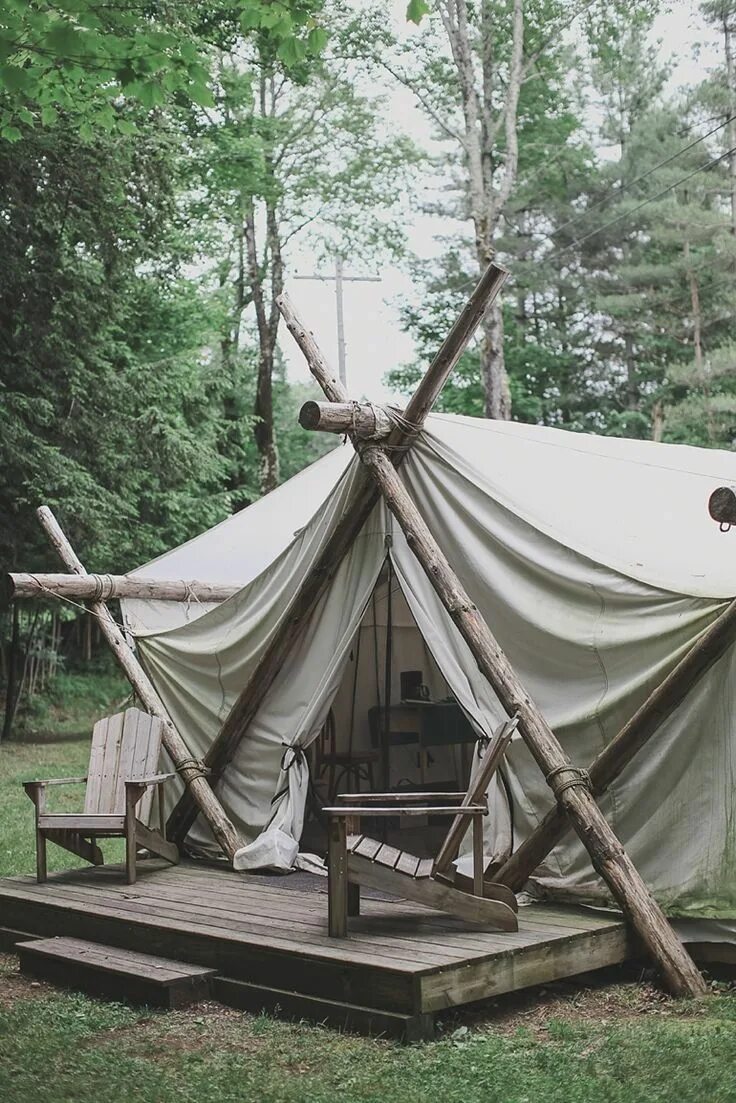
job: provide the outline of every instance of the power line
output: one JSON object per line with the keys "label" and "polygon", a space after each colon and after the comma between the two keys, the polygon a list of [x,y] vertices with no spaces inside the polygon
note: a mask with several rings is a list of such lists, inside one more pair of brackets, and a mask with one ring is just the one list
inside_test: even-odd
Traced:
{"label": "power line", "polygon": [[736,147],[733,147],[664,188],[654,195],[644,200],[628,211],[623,212],[619,215],[546,257],[540,259],[547,262],[555,259],[614,225],[631,217],[650,203],[655,202],[679,186],[700,173],[707,171],[731,155],[736,152]]}
{"label": "power line", "polygon": [[[736,147],[733,147],[669,185],[654,195],[644,200],[631,209],[626,211],[565,246],[544,257],[538,258],[537,263],[553,261],[567,252],[614,225],[631,217],[650,203],[654,202],[700,173],[707,171],[736,151]],[[456,291],[462,291],[477,284],[477,279],[470,279],[458,287]],[[551,235],[546,239],[551,241]]]}
{"label": "power line", "polygon": [[611,190],[606,196],[576,217],[569,220],[554,230],[552,236],[559,234],[562,230],[583,220],[592,212],[607,204],[612,199],[629,190],[678,158],[729,124],[736,116],[731,116],[720,124],[660,162],[638,177],[631,181]]}

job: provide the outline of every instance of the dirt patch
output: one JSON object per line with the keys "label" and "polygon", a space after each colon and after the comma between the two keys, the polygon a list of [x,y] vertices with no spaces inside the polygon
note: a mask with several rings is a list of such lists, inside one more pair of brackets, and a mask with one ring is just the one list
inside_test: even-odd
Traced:
{"label": "dirt patch", "polygon": [[182,1055],[193,1054],[203,1057],[215,1052],[253,1052],[262,1048],[264,1040],[253,1034],[250,1028],[255,1017],[212,1001],[204,1001],[185,1010],[180,1011],[143,1014],[137,1023],[103,1032],[88,1040],[86,1044],[95,1046],[111,1044],[122,1045],[128,1055],[145,1059],[164,1065],[177,1062]]}
{"label": "dirt patch", "polygon": [[674,1000],[649,980],[635,977],[621,981],[621,969],[615,973],[607,970],[579,981],[559,981],[543,986],[501,996],[496,1000],[483,1002],[447,1017],[442,1021],[442,1034],[452,1036],[453,1032],[468,1030],[512,1034],[521,1028],[527,1030],[541,1040],[549,1038],[549,1025],[551,1021],[597,1025],[648,1018],[673,1018],[683,1020],[696,1020],[707,1014],[707,1002]]}
{"label": "dirt patch", "polygon": [[9,1011],[18,1001],[43,996],[47,996],[54,990],[50,985],[24,976],[19,972],[19,959],[14,955],[0,952],[0,1010]]}

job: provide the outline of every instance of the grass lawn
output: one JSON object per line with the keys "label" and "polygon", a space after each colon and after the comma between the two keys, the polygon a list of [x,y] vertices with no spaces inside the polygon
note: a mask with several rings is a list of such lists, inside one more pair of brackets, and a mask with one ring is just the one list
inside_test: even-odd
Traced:
{"label": "grass lawn", "polygon": [[[608,978],[589,985],[559,984],[499,1001],[445,1020],[441,1041],[413,1047],[343,1035],[327,1029],[244,1014],[208,1002],[186,1012],[156,1013],[69,995],[19,977],[14,956],[0,956],[0,1103],[290,1103],[435,1103],[663,1103],[736,1101],[736,998],[722,990],[698,1003],[670,1001],[649,984]],[[13,744],[0,748],[0,872],[6,874],[33,870],[32,807],[18,785],[21,778],[84,774],[87,757],[86,741],[39,745]],[[51,868],[69,867],[71,857],[49,846]]]}

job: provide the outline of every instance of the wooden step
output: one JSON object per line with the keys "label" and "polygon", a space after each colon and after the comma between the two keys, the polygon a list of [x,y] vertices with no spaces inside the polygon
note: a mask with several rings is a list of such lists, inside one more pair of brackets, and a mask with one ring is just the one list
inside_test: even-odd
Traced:
{"label": "wooden step", "polygon": [[361,1034],[389,1037],[409,1042],[434,1039],[434,1014],[405,1014],[340,1002],[283,989],[217,976],[212,981],[212,994],[219,1002],[235,1008],[257,1012],[265,1011],[275,1013],[281,1017],[305,1019]]}
{"label": "wooden step", "polygon": [[0,926],[0,952],[9,954],[16,953],[16,947],[19,942],[30,941],[36,939],[37,935],[9,927]]}
{"label": "wooden step", "polygon": [[211,982],[216,970],[70,937],[57,937],[18,943],[16,947],[22,973],[95,996],[101,996],[168,1009],[180,1008],[208,997],[211,992]]}

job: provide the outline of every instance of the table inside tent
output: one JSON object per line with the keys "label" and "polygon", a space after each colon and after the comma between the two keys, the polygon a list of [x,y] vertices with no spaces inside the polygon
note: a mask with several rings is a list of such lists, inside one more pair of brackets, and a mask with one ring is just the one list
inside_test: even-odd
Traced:
{"label": "table inside tent", "polygon": [[468,772],[467,745],[475,743],[477,737],[473,728],[456,700],[428,701],[419,699],[405,701],[389,706],[389,724],[386,723],[386,706],[375,706],[368,710],[372,745],[381,749],[384,781],[390,777],[390,755],[392,747],[415,743],[418,749],[419,771],[419,784],[423,789],[427,783],[427,771],[430,748],[460,746],[462,755],[461,777],[456,778],[453,783],[461,789],[466,785]]}

